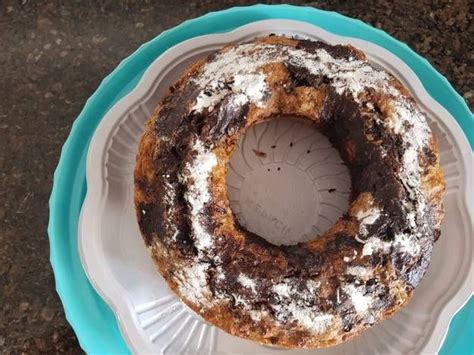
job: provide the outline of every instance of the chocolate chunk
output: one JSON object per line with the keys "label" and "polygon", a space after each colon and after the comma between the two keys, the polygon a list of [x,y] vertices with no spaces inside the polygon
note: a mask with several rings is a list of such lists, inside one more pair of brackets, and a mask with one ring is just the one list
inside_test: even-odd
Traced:
{"label": "chocolate chunk", "polygon": [[296,48],[304,50],[310,53],[317,53],[320,49],[324,50],[329,53],[333,57],[339,59],[345,59],[349,60],[357,56],[355,50],[350,47],[342,45],[330,45],[320,41],[303,40],[299,40],[299,42]]}
{"label": "chocolate chunk", "polygon": [[141,231],[143,237],[147,246],[151,246],[153,238],[158,228],[157,223],[158,225],[157,216],[161,215],[162,211],[159,205],[155,204],[139,203],[137,206],[137,215],[138,221]]}
{"label": "chocolate chunk", "polygon": [[319,87],[323,83],[328,83],[329,79],[326,77],[312,74],[306,67],[301,66],[297,66],[290,63],[285,63],[286,66],[290,75],[294,87],[304,86]]}

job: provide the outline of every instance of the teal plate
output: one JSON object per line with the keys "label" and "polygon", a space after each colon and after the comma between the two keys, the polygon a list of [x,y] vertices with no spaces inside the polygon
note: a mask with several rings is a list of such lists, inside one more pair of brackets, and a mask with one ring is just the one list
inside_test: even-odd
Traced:
{"label": "teal plate", "polygon": [[[227,32],[251,22],[267,19],[289,19],[307,22],[339,35],[355,37],[372,42],[389,50],[403,60],[417,75],[430,95],[448,110],[461,126],[471,145],[474,149],[474,118],[464,101],[455,91],[446,79],[437,72],[429,63],[404,44],[358,20],[345,17],[339,14],[306,7],[298,7],[286,5],[257,5],[249,7],[239,7],[213,13],[185,22],[174,28],[164,32],[149,42],[143,45],[134,53],[123,61],[101,84],[97,90],[89,99],[73,125],[69,136],[63,147],[59,163],[54,175],[54,182],[50,202],[50,216],[48,230],[51,250],[50,259],[54,271],[57,291],[64,306],[66,317],[76,333],[81,347],[88,353],[129,353],[112,311],[96,292],[86,277],[80,261],[77,244],[77,233],[80,211],[86,192],[85,162],[90,141],[98,124],[111,107],[134,88],[150,64],[167,49],[187,39],[206,34]],[[441,350],[440,354],[474,354],[474,348],[470,338],[474,332],[474,297],[469,301],[453,319],[446,339]]]}

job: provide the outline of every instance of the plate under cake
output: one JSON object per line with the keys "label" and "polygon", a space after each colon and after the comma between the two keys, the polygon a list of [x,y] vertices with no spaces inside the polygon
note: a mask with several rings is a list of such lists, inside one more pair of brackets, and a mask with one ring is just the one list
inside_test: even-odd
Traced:
{"label": "plate under cake", "polygon": [[[445,170],[447,183],[446,218],[443,227],[452,231],[449,244],[441,238],[439,248],[435,248],[431,267],[407,308],[350,343],[350,348],[345,344],[326,350],[331,353],[365,353],[369,351],[416,353],[438,348],[449,319],[442,310],[450,305],[458,289],[462,290],[463,281],[470,269],[467,254],[470,250],[469,213],[465,196],[469,195],[467,179],[472,172],[469,148],[461,131],[451,116],[427,94],[416,77],[405,64],[385,50],[368,42],[332,35],[316,27],[293,21],[277,20],[251,24],[229,33],[206,36],[185,42],[168,51],[151,66],[136,90],[111,109],[98,128],[91,143],[87,169],[88,191],[81,216],[79,245],[84,267],[95,287],[117,314],[122,331],[130,347],[137,352],[155,352],[174,353],[189,346],[202,351],[211,351],[241,353],[274,351],[227,335],[207,325],[195,314],[182,306],[172,295],[162,280],[156,277],[156,272],[139,238],[129,238],[139,234],[135,220],[131,186],[136,147],[141,134],[143,125],[166,90],[189,64],[229,42],[243,42],[272,32],[303,36],[332,43],[351,43],[365,52],[374,65],[388,69],[413,93],[422,110],[426,112],[432,129],[439,143],[441,163]],[[453,248],[460,251],[460,257],[454,258],[446,251]]]}

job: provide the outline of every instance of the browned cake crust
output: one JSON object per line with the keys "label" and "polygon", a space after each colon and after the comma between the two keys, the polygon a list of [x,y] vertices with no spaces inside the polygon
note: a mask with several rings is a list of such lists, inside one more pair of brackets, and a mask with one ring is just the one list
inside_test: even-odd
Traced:
{"label": "browned cake crust", "polygon": [[[230,45],[191,66],[172,88],[149,119],[139,147],[135,172],[135,202],[138,220],[143,238],[161,274],[178,297],[207,321],[234,335],[261,343],[290,348],[318,348],[339,344],[391,315],[406,303],[428,267],[434,243],[439,236],[443,209],[442,202],[445,186],[440,166],[437,146],[423,115],[406,89],[388,73],[374,69],[361,51],[349,46],[331,46],[324,43],[270,36],[242,45]],[[227,164],[239,138],[251,125],[278,115],[291,115],[310,120],[327,136],[340,153],[351,172],[352,190],[349,209],[332,228],[310,241],[293,246],[275,246],[239,226],[230,207],[226,189]]]}

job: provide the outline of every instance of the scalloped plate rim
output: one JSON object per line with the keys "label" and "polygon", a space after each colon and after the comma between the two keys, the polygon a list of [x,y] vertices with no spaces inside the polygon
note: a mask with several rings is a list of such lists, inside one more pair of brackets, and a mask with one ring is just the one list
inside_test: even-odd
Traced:
{"label": "scalloped plate rim", "polygon": [[[451,126],[455,121],[454,128],[449,126],[449,130],[457,139],[458,147],[461,152],[469,151],[467,142],[456,120],[435,100],[428,94],[415,74],[407,65],[390,52],[370,42],[345,36],[334,35],[314,25],[299,21],[287,20],[263,20],[247,24],[229,32],[199,36],[185,41],[167,50],[150,65],[135,88],[110,109],[99,124],[90,143],[87,161],[86,177],[88,184],[87,194],[83,204],[80,217],[78,239],[80,256],[87,275],[97,291],[112,308],[117,317],[119,326],[123,335],[127,340],[128,345],[133,349],[133,343],[123,327],[124,314],[120,312],[121,306],[114,302],[113,298],[108,296],[108,292],[103,290],[88,267],[90,267],[83,249],[83,223],[88,206],[92,203],[92,198],[104,194],[106,190],[106,186],[91,184],[97,179],[91,176],[90,172],[95,170],[88,168],[94,164],[94,160],[99,161],[96,155],[89,153],[96,150],[96,137],[108,127],[113,128],[111,117],[118,117],[118,112],[123,116],[126,109],[148,95],[157,78],[149,74],[155,69],[156,63],[174,51],[178,47],[185,48],[191,42],[211,37],[216,38],[226,38],[233,34],[235,35],[247,29],[263,23],[283,23],[296,24],[317,29],[328,37],[349,40],[353,43],[361,42],[378,49],[390,56],[398,60],[413,77],[414,82],[424,94],[427,101],[443,114],[437,115],[448,119]],[[453,305],[452,309],[448,310],[455,297],[442,305],[431,335],[423,346],[426,350],[433,336],[441,325],[445,330],[443,338],[446,334],[448,325],[454,312],[462,306],[458,301],[458,305]],[[472,262],[471,267],[462,284],[469,292],[469,286],[466,282],[472,272]],[[460,158],[467,168],[469,164],[465,154],[461,154]],[[444,311],[450,312],[449,319],[440,322]],[[468,212],[465,218],[469,219],[468,201],[464,201],[464,210]],[[464,304],[470,298],[467,294],[461,303]],[[461,286],[457,294],[466,292]],[[138,99],[131,103],[132,99]],[[439,342],[437,348],[443,342]],[[447,124],[442,120],[443,124]]]}

